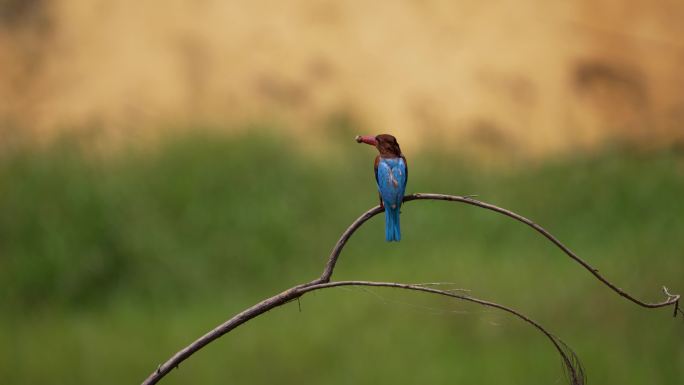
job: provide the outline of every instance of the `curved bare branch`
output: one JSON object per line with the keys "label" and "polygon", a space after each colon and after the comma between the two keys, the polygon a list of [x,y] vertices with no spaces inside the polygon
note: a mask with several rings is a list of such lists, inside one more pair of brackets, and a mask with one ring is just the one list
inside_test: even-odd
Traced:
{"label": "curved bare branch", "polygon": [[515,310],[500,304],[467,295],[454,293],[453,291],[441,290],[417,284],[407,284],[391,282],[357,281],[333,281],[333,282],[299,285],[261,302],[238,314],[198,339],[188,346],[177,353],[166,362],[158,367],[142,384],[147,385],[156,383],[173,369],[177,368],[179,364],[206,345],[251,319],[256,317],[272,309],[283,305],[310,292],[330,288],[345,286],[361,286],[384,287],[410,290],[445,296],[467,301],[484,306],[498,309],[509,313],[535,327],[547,337],[561,356],[562,361],[572,385],[584,385],[584,371],[577,358],[574,354],[559,338],[552,334],[534,320]]}
{"label": "curved bare branch", "polygon": [[[181,350],[157,368],[142,384],[144,385],[155,384],[187,358],[208,344],[246,322],[270,310],[283,305],[311,291],[338,286],[378,286],[398,288],[448,296],[503,310],[512,314],[532,325],[543,333],[551,340],[554,346],[559,352],[573,385],[584,383],[583,371],[576,358],[565,344],[530,318],[508,307],[469,296],[418,285],[384,282],[356,281],[330,281],[341,252],[353,233],[368,220],[383,211],[379,205],[368,210],[353,222],[343,233],[331,252],[323,272],[320,277],[308,283],[295,286],[261,302],[239,313],[215,328]],[[464,203],[500,213],[523,223],[531,227],[557,246],[567,255],[581,265],[612,290],[636,304],[648,308],[658,308],[673,305],[675,317],[678,311],[684,313],[679,307],[680,294],[669,294],[666,288],[662,288],[667,297],[665,301],[654,303],[644,302],[630,295],[606,279],[594,268],[570,250],[546,230],[532,221],[518,214],[491,204],[476,200],[469,197],[427,193],[419,193],[406,196],[404,202],[416,200],[440,200]]]}
{"label": "curved bare branch", "polygon": [[[598,269],[594,268],[568,248],[549,232],[529,219],[509,210],[465,196],[458,196],[430,193],[418,193],[405,196],[404,202],[419,200],[437,200],[459,202],[479,207],[505,215],[529,226],[542,235],[563,251],[567,255],[582,266],[604,284],[623,297],[638,305],[648,308],[657,308],[671,306],[678,308],[679,295],[667,295],[667,299],[661,302],[651,303],[640,300],[621,289],[600,274]],[[365,213],[355,221],[350,226],[343,234],[331,252],[325,269],[318,281],[322,282],[328,282],[332,275],[335,265],[344,246],[353,233],[365,222],[382,211],[381,206],[376,206]]]}
{"label": "curved bare branch", "polygon": [[406,284],[390,282],[358,281],[335,281],[302,287],[299,291],[303,294],[307,292],[319,289],[344,286],[364,286],[396,288],[423,292],[445,296],[463,300],[478,304],[483,306],[495,308],[509,313],[517,317],[527,323],[533,326],[545,335],[554,346],[560,355],[569,378],[572,385],[583,385],[585,381],[584,371],[576,355],[557,337],[548,331],[538,323],[525,315],[509,307],[493,302],[480,299],[467,295],[459,294],[449,291],[436,289],[419,284]]}

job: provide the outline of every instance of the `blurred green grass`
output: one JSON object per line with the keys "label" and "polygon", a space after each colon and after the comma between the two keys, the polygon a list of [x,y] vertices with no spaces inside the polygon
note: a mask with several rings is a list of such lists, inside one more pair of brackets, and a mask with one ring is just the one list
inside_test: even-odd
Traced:
{"label": "blurred green grass", "polygon": [[[377,201],[371,167],[374,154],[345,136],[329,155],[303,154],[278,136],[247,134],[237,139],[201,134],[173,139],[153,151],[130,149],[104,160],[86,151],[77,141],[63,140],[41,150],[25,146],[2,149],[0,167],[0,384],[106,384],[139,383],[161,362],[200,335],[237,312],[281,290],[319,275],[334,241],[351,221]],[[552,347],[534,330],[505,314],[457,302],[390,290],[334,289],[305,296],[300,302],[271,312],[238,329],[196,354],[163,381],[168,384],[271,383],[381,384],[450,383],[523,384],[558,383],[562,376],[560,361]],[[473,295],[517,308],[560,336],[581,357],[592,384],[679,384],[684,376],[684,322],[671,318],[671,310],[642,310],[611,292],[530,229],[497,214],[458,204],[439,202],[412,202],[403,207],[401,244],[384,243],[382,216],[375,217],[351,239],[339,262],[334,278],[422,282],[447,281],[472,290]],[[684,154],[673,150],[642,152],[616,145],[597,154],[580,154],[495,168],[443,151],[407,154],[411,171],[408,191],[479,195],[480,199],[511,209],[539,222],[619,286],[648,301],[662,300],[660,287],[667,284],[673,292],[684,292],[683,241]]]}

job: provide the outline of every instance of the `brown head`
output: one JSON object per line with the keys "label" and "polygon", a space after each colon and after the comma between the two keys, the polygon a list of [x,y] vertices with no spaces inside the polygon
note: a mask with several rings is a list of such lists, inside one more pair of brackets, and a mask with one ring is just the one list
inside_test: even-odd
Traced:
{"label": "brown head", "polygon": [[381,134],[376,136],[356,136],[355,139],[358,143],[365,143],[376,147],[378,150],[381,156],[385,158],[398,157],[403,156],[399,145],[395,137],[391,135],[387,134]]}

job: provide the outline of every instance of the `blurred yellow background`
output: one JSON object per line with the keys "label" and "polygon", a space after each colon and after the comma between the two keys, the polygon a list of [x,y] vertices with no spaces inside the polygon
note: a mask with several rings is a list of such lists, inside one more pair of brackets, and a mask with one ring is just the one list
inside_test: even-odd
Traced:
{"label": "blurred yellow background", "polygon": [[406,143],[419,146],[430,140],[472,144],[474,148],[531,155],[596,146],[606,140],[626,138],[648,146],[683,138],[684,110],[684,3],[680,1],[580,1],[566,2],[500,0],[496,1],[262,1],[75,0],[52,2],[41,0],[2,0],[0,40],[0,120],[46,139],[64,131],[98,127],[109,139],[140,138],[199,123],[229,131],[253,121],[278,121],[281,130],[324,140],[320,122],[342,114],[359,122],[370,133],[393,132]]}

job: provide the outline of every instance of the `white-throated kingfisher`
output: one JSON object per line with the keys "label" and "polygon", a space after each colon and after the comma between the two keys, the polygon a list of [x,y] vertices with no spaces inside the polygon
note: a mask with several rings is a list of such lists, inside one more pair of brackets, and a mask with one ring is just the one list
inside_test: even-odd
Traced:
{"label": "white-throated kingfisher", "polygon": [[400,226],[400,210],[403,200],[406,185],[408,177],[408,170],[406,160],[395,137],[387,134],[382,134],[375,136],[356,136],[355,140],[359,143],[365,143],[376,147],[380,154],[375,158],[374,167],[376,180],[380,198],[380,204],[385,210],[385,218],[386,224],[385,229],[386,241],[400,241],[401,237]]}

